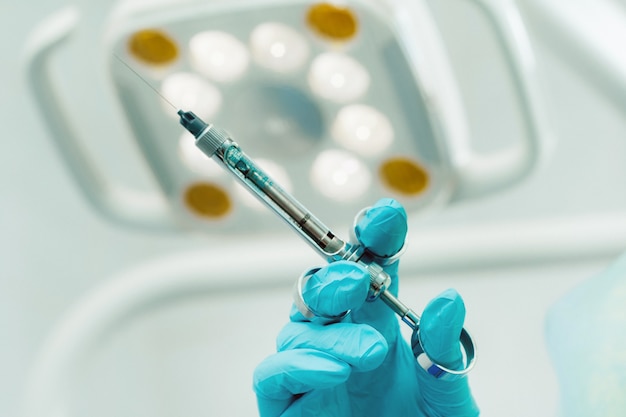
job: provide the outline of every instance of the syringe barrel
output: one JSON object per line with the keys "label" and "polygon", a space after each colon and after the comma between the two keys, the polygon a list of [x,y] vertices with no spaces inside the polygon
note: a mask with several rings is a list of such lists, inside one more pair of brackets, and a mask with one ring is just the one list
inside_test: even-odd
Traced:
{"label": "syringe barrel", "polygon": [[293,197],[285,191],[276,183],[242,151],[225,130],[206,124],[192,112],[187,112],[180,110],[178,113],[180,117],[180,122],[196,139],[196,146],[208,156],[217,159],[227,168],[251,191],[264,203],[274,211],[305,239],[311,246],[330,262],[342,259],[350,250],[351,246],[334,235],[328,228]]}
{"label": "syringe barrel", "polygon": [[346,243],[333,234],[330,229],[326,226],[294,198],[277,184],[240,149],[237,144],[229,140],[223,143],[221,148],[213,155],[222,161],[225,166],[249,189],[298,232],[324,257],[329,261],[341,259],[346,248]]}

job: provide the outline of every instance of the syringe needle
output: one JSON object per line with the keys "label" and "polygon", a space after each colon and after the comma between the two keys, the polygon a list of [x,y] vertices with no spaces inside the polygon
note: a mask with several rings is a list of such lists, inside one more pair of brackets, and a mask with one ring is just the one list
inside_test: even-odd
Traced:
{"label": "syringe needle", "polygon": [[175,106],[154,87],[135,70],[128,64],[123,60],[116,54],[114,53],[114,57],[121,63],[125,66],[140,79],[150,88],[162,99],[168,104],[175,110],[177,110],[177,107]]}

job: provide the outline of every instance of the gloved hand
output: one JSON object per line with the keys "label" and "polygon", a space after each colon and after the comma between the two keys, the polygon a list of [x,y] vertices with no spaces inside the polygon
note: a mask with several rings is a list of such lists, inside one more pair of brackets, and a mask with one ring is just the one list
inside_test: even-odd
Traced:
{"label": "gloved hand", "polygon": [[[308,322],[294,306],[290,319],[277,338],[277,352],[260,363],[254,374],[254,385],[261,417],[323,416],[348,417],[476,416],[479,412],[471,394],[466,377],[450,381],[438,379],[427,373],[417,362],[410,347],[402,337],[396,315],[380,300],[365,302],[369,286],[369,275],[365,268],[353,262],[339,261],[327,265],[312,275],[303,288],[303,297],[308,306],[322,315],[336,316],[350,309],[350,314],[340,322],[324,325]],[[455,290],[447,290],[430,302],[424,310],[421,320],[421,337],[424,349],[434,361],[451,369],[460,369],[463,365],[458,341],[465,314],[464,302]],[[396,200],[384,199],[369,209],[357,225],[355,233],[361,243],[377,256],[391,256],[401,249],[406,235],[406,212]],[[398,262],[384,268],[392,278],[391,293],[398,295]]]}

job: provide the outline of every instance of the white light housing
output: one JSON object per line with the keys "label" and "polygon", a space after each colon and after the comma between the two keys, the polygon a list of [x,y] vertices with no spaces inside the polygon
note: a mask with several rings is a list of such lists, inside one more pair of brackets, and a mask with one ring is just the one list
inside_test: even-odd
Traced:
{"label": "white light housing", "polygon": [[346,148],[365,156],[375,156],[389,147],[393,141],[394,137],[394,131],[388,118],[383,114],[377,110],[369,106],[363,105],[350,105],[341,109],[336,118],[331,128],[331,133],[335,140]]}
{"label": "white light housing", "polygon": [[324,53],[317,56],[312,63],[309,75],[309,83],[311,88],[317,95],[330,100],[341,103],[357,99],[363,95],[368,89],[370,82],[370,77],[368,72],[359,62],[347,55],[338,53]]}
{"label": "white light housing", "polygon": [[225,174],[225,172],[216,161],[213,161],[200,150],[195,144],[195,137],[188,132],[186,130],[181,136],[179,140],[179,149],[181,158],[188,167],[195,172],[204,176],[211,177],[216,177]]}
{"label": "white light housing", "polygon": [[[210,83],[198,75],[191,73],[180,72],[168,76],[163,82],[161,88],[161,93],[166,99],[177,107],[192,111],[201,118],[211,118],[219,109],[222,102],[222,96],[219,90]],[[178,119],[177,114],[168,104],[164,102],[165,112]]]}
{"label": "white light housing", "polygon": [[199,73],[215,81],[222,82],[230,82],[235,81],[243,75],[249,66],[249,54],[247,49],[243,43],[233,36],[225,32],[217,31],[205,31],[197,34],[192,37],[189,44],[191,66]]}
{"label": "white light housing", "polygon": [[308,44],[302,35],[292,28],[284,24],[268,22],[260,25],[255,28],[252,33],[250,39],[252,53],[256,62],[262,66],[277,72],[284,73],[294,71],[302,67],[309,55],[309,48]]}
{"label": "white light housing", "polygon": [[[292,191],[292,185],[287,172],[282,166],[277,163],[270,160],[260,158],[256,158],[255,163],[269,176],[277,182],[285,191],[290,192]],[[267,209],[248,189],[244,187],[237,181],[236,192],[237,194],[244,204],[252,208],[262,211],[267,211]]]}
{"label": "white light housing", "polygon": [[347,201],[352,200],[361,196],[367,191],[371,183],[371,173],[363,163],[356,157],[348,152],[337,150],[328,150],[319,154],[313,164],[311,174],[311,181],[318,190],[327,197],[331,198],[338,201]]}

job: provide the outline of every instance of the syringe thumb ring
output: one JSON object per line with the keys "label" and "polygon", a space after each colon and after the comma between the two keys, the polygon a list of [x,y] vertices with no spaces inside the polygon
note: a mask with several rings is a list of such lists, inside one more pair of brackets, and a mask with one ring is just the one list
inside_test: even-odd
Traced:
{"label": "syringe thumb ring", "polygon": [[437,379],[451,381],[458,379],[467,375],[475,365],[476,353],[476,347],[469,333],[463,328],[460,333],[459,344],[463,358],[463,367],[459,370],[450,369],[435,362],[425,351],[421,338],[421,330],[418,323],[417,327],[414,331],[411,340],[411,347],[418,363],[424,370]]}

